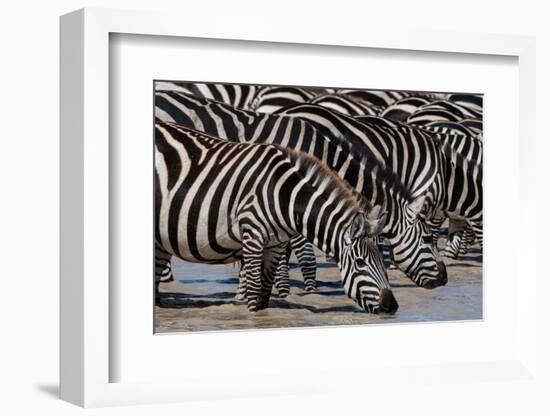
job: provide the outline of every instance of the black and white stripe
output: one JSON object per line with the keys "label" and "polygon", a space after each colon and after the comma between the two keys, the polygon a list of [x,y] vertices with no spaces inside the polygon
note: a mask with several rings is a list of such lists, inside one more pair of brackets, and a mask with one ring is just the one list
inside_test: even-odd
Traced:
{"label": "black and white stripe", "polygon": [[458,102],[447,100],[438,100],[429,103],[421,107],[407,118],[406,123],[412,125],[422,126],[437,122],[450,122],[462,124],[466,127],[472,129],[476,134],[480,134],[482,130],[482,114],[481,110],[471,106],[463,106],[459,100]]}
{"label": "black and white stripe", "polygon": [[443,251],[446,256],[456,258],[460,253],[465,254],[468,245],[472,244],[476,239],[482,245],[482,150],[483,144],[480,139],[481,135],[476,136],[468,130],[464,131],[465,134],[449,134],[448,131],[463,132],[454,123],[446,122],[444,123],[434,123],[420,127],[431,132],[432,136],[439,142],[444,152],[444,163],[446,167],[446,186],[447,203],[443,205],[443,215],[432,219],[433,235],[436,242],[439,237],[440,228],[447,215],[449,219],[449,229],[447,245]]}
{"label": "black and white stripe", "polygon": [[270,114],[289,106],[308,102],[316,96],[324,93],[325,91],[321,89],[281,86],[268,86],[270,87],[265,87],[258,91],[250,107],[245,109],[257,112]]}
{"label": "black and white stripe", "polygon": [[357,101],[362,102],[374,108],[383,109],[403,98],[410,96],[412,94],[401,91],[377,90],[353,89],[340,89],[336,91],[341,94],[349,96]]}
{"label": "black and white stripe", "polygon": [[407,118],[415,112],[421,107],[429,103],[430,101],[428,98],[412,96],[403,98],[386,107],[380,114],[381,117],[397,122],[406,122]]}
{"label": "black and white stripe", "polygon": [[467,108],[472,110],[481,115],[483,111],[483,96],[476,94],[450,94],[447,99],[459,105],[463,108]]}
{"label": "black and white stripe", "polygon": [[332,93],[333,94],[325,94],[315,97],[309,101],[309,103],[319,105],[349,116],[354,116],[377,115],[377,110],[363,102],[354,99],[350,96]]}
{"label": "black and white stripe", "polygon": [[254,100],[260,91],[266,87],[259,87],[261,86],[241,84],[201,83],[166,81],[155,81],[155,91],[176,91],[195,96],[221,102],[237,108],[250,109]]}

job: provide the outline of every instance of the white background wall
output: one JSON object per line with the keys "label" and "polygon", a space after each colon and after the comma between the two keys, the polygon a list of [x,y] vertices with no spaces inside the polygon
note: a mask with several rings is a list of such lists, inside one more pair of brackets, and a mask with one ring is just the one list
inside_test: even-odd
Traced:
{"label": "white background wall", "polygon": [[[227,1],[217,5],[214,1],[122,0],[81,2],[64,0],[40,1],[3,2],[0,15],[1,47],[0,140],[1,198],[0,211],[0,271],[4,289],[0,296],[0,309],[2,337],[0,344],[0,413],[6,415],[29,414],[76,414],[83,410],[57,400],[58,368],[58,63],[58,16],[83,6],[189,11],[188,19],[204,19],[206,24],[213,13],[229,14],[238,9],[254,18],[276,19],[286,24],[298,25],[305,15],[318,25],[326,24],[327,31],[337,30],[331,21],[360,25],[390,21],[410,27],[429,27],[440,30],[537,35],[538,72],[539,182],[541,193],[537,209],[540,221],[539,242],[539,259],[544,260],[542,238],[548,234],[548,224],[542,213],[547,211],[548,177],[545,160],[549,150],[546,129],[549,114],[550,42],[549,13],[545,10],[543,1],[495,1],[463,0],[459,2],[427,1],[332,1],[326,6],[320,2],[290,1],[261,2]],[[417,411],[428,414],[513,414],[549,414],[549,405],[540,400],[550,389],[533,391],[528,385],[518,386],[501,383],[487,384],[481,388],[458,384],[453,389],[436,387],[430,392],[411,390],[409,394],[391,399],[370,397],[366,391],[364,397],[350,397],[342,393],[329,396],[287,397],[202,403],[93,410],[97,414],[149,414],[155,412],[198,414],[230,413],[267,415],[299,412],[327,414],[359,412],[365,414]],[[539,357],[541,366],[548,376],[548,330],[539,332],[544,343]],[[549,308],[540,304],[539,320],[547,320]],[[537,289],[548,294],[546,282]]]}

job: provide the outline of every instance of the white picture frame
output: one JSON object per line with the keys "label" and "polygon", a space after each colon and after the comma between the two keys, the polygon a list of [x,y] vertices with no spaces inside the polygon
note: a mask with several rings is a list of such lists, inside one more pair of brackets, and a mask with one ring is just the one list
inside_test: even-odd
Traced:
{"label": "white picture frame", "polygon": [[[328,33],[321,27],[311,26],[308,31],[292,26],[281,32],[277,26],[267,22],[247,28],[245,33],[236,32],[234,27],[246,27],[231,19],[213,26],[202,25],[200,19],[189,19],[174,13],[127,11],[100,9],[82,9],[61,17],[61,282],[60,394],[62,399],[84,407],[129,404],[170,402],[205,398],[317,392],[359,388],[364,384],[373,387],[373,380],[389,383],[392,378],[402,378],[404,384],[439,382],[446,377],[473,383],[486,379],[526,380],[536,378],[536,323],[528,317],[536,316],[537,306],[536,298],[537,274],[534,250],[527,249],[536,239],[536,216],[528,209],[534,202],[534,185],[530,178],[535,168],[535,40],[530,37],[465,33],[439,33],[405,30],[388,26],[384,29],[343,26],[338,33]],[[464,54],[503,55],[517,58],[519,67],[519,134],[522,139],[518,161],[520,168],[520,198],[517,214],[519,218],[517,254],[522,273],[522,284],[518,289],[517,323],[518,327],[516,353],[505,360],[462,363],[442,362],[436,367],[419,362],[416,368],[377,368],[368,365],[370,378],[350,378],[351,370],[334,368],[327,371],[325,381],[306,374],[290,380],[284,373],[270,373],[267,383],[240,382],[228,388],[206,377],[162,382],[112,382],[110,366],[117,357],[110,348],[110,312],[113,308],[109,281],[110,201],[109,188],[111,163],[109,152],[109,37],[117,33],[142,35],[275,42],[285,44],[330,45],[341,47],[372,48]],[[315,335],[322,343],[323,331]],[[281,386],[276,392],[272,386]],[[482,373],[483,377],[472,376]]]}

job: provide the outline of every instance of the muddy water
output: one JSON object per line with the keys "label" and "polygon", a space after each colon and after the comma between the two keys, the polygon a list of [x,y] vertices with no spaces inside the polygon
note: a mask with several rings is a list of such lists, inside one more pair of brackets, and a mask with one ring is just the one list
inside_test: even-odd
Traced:
{"label": "muddy water", "polygon": [[318,258],[318,292],[310,293],[303,290],[303,281],[297,264],[291,263],[291,295],[283,299],[272,297],[269,308],[255,314],[250,314],[244,303],[236,301],[234,297],[238,284],[237,271],[232,264],[211,266],[174,260],[174,274],[177,281],[161,284],[161,305],[155,307],[155,326],[157,332],[211,331],[262,328],[296,327],[353,324],[471,320],[482,318],[482,270],[480,249],[474,248],[470,253],[458,260],[445,259],[449,280],[447,286],[429,290],[416,287],[404,274],[397,270],[388,270],[390,281],[400,309],[393,315],[373,315],[361,311],[354,302],[345,296],[339,280],[339,271],[334,264],[326,263],[322,254]]}

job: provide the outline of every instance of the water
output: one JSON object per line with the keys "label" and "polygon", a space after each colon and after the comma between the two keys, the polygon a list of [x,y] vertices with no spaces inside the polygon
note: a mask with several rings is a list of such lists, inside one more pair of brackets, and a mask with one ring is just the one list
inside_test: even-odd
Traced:
{"label": "water", "polygon": [[335,265],[324,262],[324,255],[318,256],[318,293],[305,292],[302,288],[303,282],[297,264],[291,263],[291,295],[283,299],[272,296],[269,309],[253,314],[249,313],[244,304],[233,299],[238,286],[237,269],[232,265],[210,265],[187,263],[176,259],[173,264],[175,282],[161,284],[161,304],[155,308],[155,324],[157,332],[212,331],[244,329],[298,327],[355,324],[473,320],[482,318],[482,266],[479,248],[460,260],[445,259],[449,280],[446,286],[430,290],[416,287],[404,274],[397,270],[389,270],[388,273],[394,294],[399,304],[399,310],[393,315],[382,314],[378,315],[369,314],[359,309],[355,302],[345,296],[339,280],[339,272]]}

